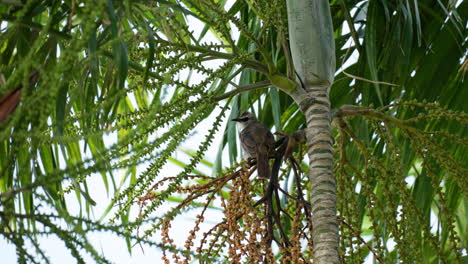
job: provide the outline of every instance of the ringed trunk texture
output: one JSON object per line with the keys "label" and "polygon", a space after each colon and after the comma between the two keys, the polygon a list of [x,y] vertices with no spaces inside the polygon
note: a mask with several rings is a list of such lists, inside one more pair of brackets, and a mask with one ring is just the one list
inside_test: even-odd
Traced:
{"label": "ringed trunk texture", "polygon": [[333,172],[333,141],[331,135],[331,108],[329,98],[329,90],[334,78],[335,68],[335,48],[332,23],[329,2],[325,0],[287,0],[289,37],[291,52],[294,67],[300,79],[297,83],[301,83],[291,95],[300,107],[306,118],[306,126],[307,150],[309,158],[309,177],[311,185],[310,202],[312,206],[312,221],[313,225],[312,236],[314,247],[313,263],[326,264],[339,263],[339,229],[336,213],[336,184]]}
{"label": "ringed trunk texture", "polygon": [[333,173],[333,140],[331,135],[330,104],[326,90],[320,89],[314,89],[307,92],[307,97],[314,98],[311,104],[302,103],[301,108],[306,118],[307,128],[306,127],[307,150],[309,161],[309,178],[311,186],[310,201],[312,208],[312,222],[313,226],[312,237],[314,245],[314,263],[339,263],[338,251],[339,243],[339,227],[337,222],[336,209],[336,182]]}

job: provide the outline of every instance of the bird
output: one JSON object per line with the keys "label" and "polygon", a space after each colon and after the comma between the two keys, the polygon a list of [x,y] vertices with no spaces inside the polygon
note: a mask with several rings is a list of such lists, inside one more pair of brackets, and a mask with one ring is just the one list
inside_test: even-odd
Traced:
{"label": "bird", "polygon": [[232,119],[232,121],[236,121],[238,125],[239,135],[241,146],[244,152],[244,157],[248,159],[255,158],[257,163],[258,177],[262,179],[270,179],[269,157],[274,155],[275,149],[275,140],[273,135],[267,127],[262,123],[250,112],[246,111],[237,118]]}

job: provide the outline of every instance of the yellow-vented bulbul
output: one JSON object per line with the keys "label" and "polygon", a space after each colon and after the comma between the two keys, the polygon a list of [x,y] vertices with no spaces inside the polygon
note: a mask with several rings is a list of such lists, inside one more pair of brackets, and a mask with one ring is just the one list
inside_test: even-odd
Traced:
{"label": "yellow-vented bulbul", "polygon": [[270,178],[269,157],[273,156],[275,145],[274,137],[268,128],[262,123],[252,114],[249,112],[244,112],[240,117],[231,120],[238,122],[239,135],[245,158],[255,158],[257,162],[258,174],[259,178],[267,179]]}

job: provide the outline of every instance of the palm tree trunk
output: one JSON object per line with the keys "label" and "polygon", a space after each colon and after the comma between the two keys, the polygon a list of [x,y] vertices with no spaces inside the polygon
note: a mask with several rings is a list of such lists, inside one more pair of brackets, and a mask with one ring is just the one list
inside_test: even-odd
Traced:
{"label": "palm tree trunk", "polygon": [[314,263],[339,263],[338,254],[339,237],[338,232],[338,226],[336,214],[336,184],[333,172],[333,155],[332,150],[333,141],[331,136],[330,121],[330,104],[327,92],[320,89],[315,89],[306,93],[309,98],[314,98],[310,104],[303,103],[301,108],[306,118],[307,125],[306,129],[307,147],[307,151],[309,159],[309,178],[311,187],[310,200],[312,208],[312,222],[313,226],[312,237],[314,245]]}
{"label": "palm tree trunk", "polygon": [[299,105],[306,118],[307,151],[309,158],[309,177],[311,185],[310,202],[312,206],[312,220],[313,226],[312,235],[314,246],[314,263],[339,263],[339,257],[338,253],[339,241],[338,226],[336,212],[336,184],[333,172],[333,163],[330,110],[331,110],[328,92],[333,80],[335,69],[335,51],[333,33],[333,29],[328,1],[322,0],[287,0],[290,47],[293,63],[303,87],[299,87],[291,95]]}

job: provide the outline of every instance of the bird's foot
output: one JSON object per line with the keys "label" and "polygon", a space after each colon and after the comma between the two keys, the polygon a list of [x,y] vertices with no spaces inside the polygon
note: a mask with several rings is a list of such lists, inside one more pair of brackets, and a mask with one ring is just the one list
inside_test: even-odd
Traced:
{"label": "bird's foot", "polygon": [[256,159],[254,158],[249,158],[251,157],[247,158],[247,165],[248,163],[251,167],[252,166],[256,164]]}

